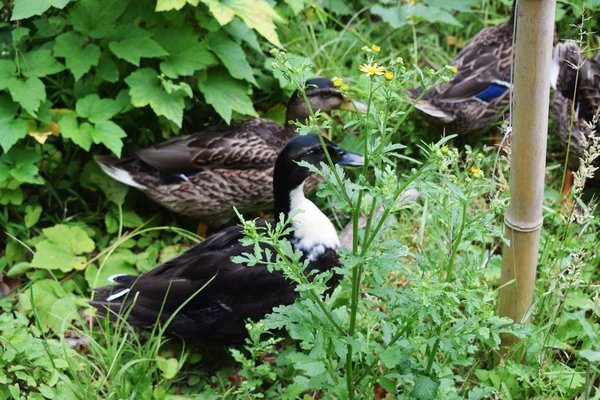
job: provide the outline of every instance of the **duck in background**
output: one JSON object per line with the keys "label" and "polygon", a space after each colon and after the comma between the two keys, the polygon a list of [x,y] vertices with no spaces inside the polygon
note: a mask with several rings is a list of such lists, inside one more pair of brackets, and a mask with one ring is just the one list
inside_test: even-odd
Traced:
{"label": "duck in background", "polygon": [[[304,121],[311,115],[304,98],[296,92],[289,101],[285,126],[263,118],[248,119],[234,122],[228,126],[217,126],[191,135],[180,137],[137,151],[130,157],[119,159],[113,156],[95,156],[104,172],[116,180],[141,190],[154,201],[177,213],[197,217],[201,224],[219,227],[234,216],[233,206],[241,213],[253,212],[273,208],[273,169],[277,155],[287,141],[296,135],[296,128],[290,121]],[[336,109],[365,112],[367,107],[359,102],[352,102],[335,88],[331,80],[323,78],[317,78],[306,81],[306,96],[313,111],[329,112]],[[305,190],[309,193],[315,190],[319,182],[318,178],[308,181]],[[200,227],[201,235],[205,237],[207,226]]]}
{"label": "duck in background", "polygon": [[[158,322],[164,324],[174,315],[166,331],[189,339],[227,343],[239,342],[247,336],[245,321],[249,318],[255,321],[261,319],[276,306],[291,304],[298,296],[295,285],[286,280],[280,271],[269,272],[265,265],[249,266],[232,262],[231,257],[254,252],[254,246],[239,243],[244,236],[242,227],[234,226],[220,231],[178,256],[140,276],[122,275],[111,278],[117,284],[94,289],[98,294],[90,304],[98,309],[98,313],[104,316],[122,314],[132,326],[151,327]],[[292,226],[296,229],[286,235],[294,250],[300,250],[308,263],[305,273],[330,271],[340,265],[337,249],[340,244],[335,228],[328,218],[304,195],[304,184],[312,172],[296,163],[303,160],[317,167],[327,160],[317,134],[310,134],[305,136],[296,136],[283,147],[275,163],[273,187],[277,220],[282,214],[287,221],[293,216]],[[329,154],[335,164],[350,166],[363,165],[363,156],[345,151],[324,139]],[[269,223],[272,227],[279,221],[259,220],[256,225],[263,228]],[[331,290],[337,285],[339,277],[335,275],[327,282]],[[177,309],[190,299],[175,316]],[[263,250],[269,246],[261,244]]]}
{"label": "duck in background", "polygon": [[[600,106],[600,52],[591,60],[585,57],[575,41],[569,40],[555,45],[551,74],[551,84],[554,90],[554,95],[551,106],[551,117],[558,126],[558,137],[566,152],[568,148],[567,177],[563,191],[563,195],[569,191],[573,180],[573,171],[577,170],[584,151],[584,143],[589,132],[584,123],[591,123]],[[600,182],[600,175],[596,171],[595,178],[596,182]],[[596,159],[594,166],[600,167],[600,159]],[[571,129],[571,120],[573,116],[572,131]]]}
{"label": "duck in background", "polygon": [[[500,25],[484,28],[468,42],[449,65],[456,67],[457,71],[453,80],[447,83],[443,83],[427,92],[418,102],[415,107],[426,115],[432,122],[445,127],[448,133],[455,133],[465,134],[483,129],[500,118],[508,107],[510,98],[511,79],[512,46],[515,12],[514,4],[509,20]],[[414,103],[422,92],[422,87],[408,90],[409,96]]]}

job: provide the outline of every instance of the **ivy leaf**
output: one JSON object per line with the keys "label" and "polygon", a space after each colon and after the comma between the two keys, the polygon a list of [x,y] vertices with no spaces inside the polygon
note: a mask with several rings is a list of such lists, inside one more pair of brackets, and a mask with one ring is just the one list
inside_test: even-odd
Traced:
{"label": "ivy leaf", "polygon": [[247,83],[236,79],[230,76],[228,72],[222,67],[209,69],[204,76],[198,80],[198,87],[203,94],[207,102],[212,105],[222,118],[229,124],[231,120],[232,111],[251,116],[257,116],[252,104],[252,102],[247,93],[249,88]]}
{"label": "ivy leaf", "polygon": [[24,81],[16,78],[13,78],[8,81],[8,89],[13,99],[17,102],[30,114],[35,117],[38,110],[42,102],[46,101],[46,95],[45,86],[39,78],[33,77],[34,78],[29,78]]}
{"label": "ivy leaf", "polygon": [[155,11],[161,11],[180,10],[188,3],[195,7],[199,4],[199,0],[157,0],[156,8]]}
{"label": "ivy leaf", "polygon": [[124,37],[124,39],[117,41],[113,41],[109,43],[109,47],[116,56],[138,66],[141,58],[149,58],[167,56],[168,54],[157,42],[153,40],[150,32],[138,27],[124,26],[117,35],[119,37]]}
{"label": "ivy leaf", "polygon": [[208,6],[210,11],[218,22],[223,26],[232,21],[235,16],[240,17],[248,27],[257,31],[270,42],[275,45],[280,47],[281,45],[276,32],[274,22],[282,23],[286,21],[276,13],[273,8],[264,0],[202,0],[202,2]]}
{"label": "ivy leaf", "polygon": [[418,400],[425,400],[435,398],[440,384],[429,377],[420,375],[415,380],[415,385],[411,393],[412,397]]}
{"label": "ivy leaf", "polygon": [[78,100],[76,104],[76,111],[78,116],[86,118],[95,123],[102,121],[107,121],[120,112],[122,107],[117,101],[110,99],[102,99],[96,94],[92,94]]}
{"label": "ivy leaf", "polygon": [[245,54],[241,46],[232,40],[221,32],[211,32],[207,37],[207,41],[210,47],[221,60],[229,72],[232,77],[245,80],[256,85],[257,84],[254,78],[252,69],[248,62],[247,62]]}
{"label": "ivy leaf", "polygon": [[62,34],[56,38],[56,42],[54,46],[54,55],[66,58],[66,64],[73,74],[77,82],[93,66],[97,66],[100,59],[100,50],[98,46],[92,43],[84,47],[85,37],[75,32],[68,32]]}
{"label": "ivy leaf", "polygon": [[150,105],[156,115],[163,116],[172,121],[178,126],[181,127],[184,105],[184,97],[190,97],[189,91],[185,90],[175,90],[168,93],[165,87],[161,83],[157,74],[153,69],[145,68],[136,71],[124,80],[131,87],[129,92],[132,104],[137,107],[142,107]]}
{"label": "ivy leaf", "polygon": [[191,76],[197,71],[217,62],[216,58],[209,50],[204,42],[200,43],[197,39],[197,35],[190,26],[180,26],[167,29],[160,29],[155,31],[155,36],[160,45],[169,53],[165,61],[160,63],[160,70],[167,76],[171,78],[175,78],[179,76]]}
{"label": "ivy leaf", "polygon": [[92,139],[91,132],[93,128],[91,124],[85,123],[79,126],[76,118],[72,115],[64,115],[58,123],[61,129],[62,136],[71,140],[76,144],[88,152],[92,144]]}
{"label": "ivy leaf", "polygon": [[40,15],[42,14],[51,7],[55,7],[61,9],[65,7],[69,2],[71,0],[15,0],[14,3],[13,13],[10,20],[18,20],[28,18],[35,15]]}
{"label": "ivy leaf", "polygon": [[22,71],[24,76],[29,77],[43,77],[63,71],[65,67],[52,56],[50,50],[44,49],[38,49],[27,53],[23,56],[24,60],[22,64]]}
{"label": "ivy leaf", "polygon": [[57,281],[49,279],[45,279],[33,283],[28,291],[19,296],[19,301],[24,310],[29,311],[36,310],[36,314],[45,330],[49,327],[54,332],[59,334],[71,326],[71,321],[77,317],[77,297],[72,293],[68,293]]}
{"label": "ivy leaf", "polygon": [[126,8],[127,2],[119,0],[83,0],[70,10],[68,20],[73,25],[74,29],[82,33],[87,36],[98,39],[107,37],[115,32],[115,24],[118,18],[122,15]]}
{"label": "ivy leaf", "polygon": [[93,141],[97,144],[102,143],[118,157],[120,157],[123,144],[121,138],[126,137],[127,135],[120,126],[111,121],[99,121],[90,132]]}
{"label": "ivy leaf", "polygon": [[15,118],[18,107],[10,98],[11,97],[5,95],[0,97],[0,145],[5,153],[19,140],[23,138],[27,135],[27,124],[25,120]]}

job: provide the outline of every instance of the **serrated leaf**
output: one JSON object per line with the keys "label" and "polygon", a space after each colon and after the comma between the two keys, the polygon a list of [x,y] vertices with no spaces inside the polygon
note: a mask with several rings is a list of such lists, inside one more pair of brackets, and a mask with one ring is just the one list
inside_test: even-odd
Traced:
{"label": "serrated leaf", "polygon": [[42,231],[44,236],[53,242],[61,245],[66,250],[71,252],[75,255],[79,255],[84,253],[88,253],[94,250],[95,246],[93,241],[83,229],[78,226],[69,226],[61,224],[52,227],[43,229]]}
{"label": "serrated leaf", "polygon": [[79,126],[76,118],[71,115],[64,115],[58,123],[61,129],[62,136],[71,140],[76,144],[88,152],[92,144],[92,139],[91,132],[93,128],[91,124],[85,123]]}
{"label": "serrated leaf", "polygon": [[415,380],[415,384],[413,389],[411,392],[412,397],[418,400],[426,400],[430,399],[435,398],[439,387],[439,383],[433,380],[427,376],[418,376]]}
{"label": "serrated leaf", "polygon": [[256,82],[253,75],[253,71],[247,60],[244,52],[241,46],[232,40],[221,32],[210,32],[207,37],[207,41],[209,46],[221,60],[229,72],[232,77],[245,80],[256,85]]}
{"label": "serrated leaf", "polygon": [[217,68],[211,68],[203,77],[198,80],[198,87],[203,94],[207,102],[212,105],[222,118],[229,124],[231,120],[232,111],[251,116],[257,116],[252,104],[252,102],[247,93],[249,88],[247,83],[236,79],[230,76],[226,69],[221,67]]}
{"label": "serrated leaf", "polygon": [[403,351],[402,347],[396,345],[387,349],[380,354],[380,358],[383,364],[388,368],[393,368],[399,364],[403,361],[402,357]]}
{"label": "serrated leaf", "polygon": [[100,59],[100,50],[98,46],[92,43],[85,45],[85,37],[75,32],[66,32],[57,37],[54,47],[54,55],[66,58],[66,64],[73,74],[77,82],[93,66],[97,66]]}
{"label": "serrated leaf", "polygon": [[52,56],[50,50],[44,49],[39,49],[26,53],[23,57],[24,59],[21,65],[23,74],[27,77],[43,77],[63,71],[65,67]]}
{"label": "serrated leaf", "polygon": [[162,11],[179,10],[189,3],[193,6],[197,6],[200,0],[157,0],[156,5],[155,11]]}
{"label": "serrated leaf", "polygon": [[77,5],[70,10],[68,19],[75,29],[87,36],[98,39],[107,37],[115,32],[115,23],[125,10],[128,3],[120,0],[82,0],[77,3]]}
{"label": "serrated leaf", "polygon": [[17,108],[18,110],[18,105],[13,102],[10,98],[10,96],[0,96],[0,145],[5,153],[9,151],[12,146],[19,140],[23,138],[27,135],[27,122],[21,119],[15,119]]}
{"label": "serrated leaf", "polygon": [[121,30],[123,39],[118,41],[113,41],[109,43],[109,47],[116,56],[138,66],[141,58],[147,58],[167,56],[169,54],[155,41],[154,41],[150,32],[138,27],[125,27],[125,30]]}
{"label": "serrated leaf", "polygon": [[179,76],[191,76],[195,72],[217,62],[216,58],[209,50],[204,42],[200,43],[197,39],[198,35],[190,26],[180,26],[167,29],[159,29],[155,31],[155,36],[160,45],[169,53],[165,61],[160,63],[160,68],[163,73],[171,78],[175,78]]}
{"label": "serrated leaf", "polygon": [[67,293],[56,280],[45,279],[34,282],[29,289],[19,296],[19,301],[24,310],[29,311],[35,310],[40,322],[45,331],[49,327],[54,333],[61,333],[70,326],[70,322],[77,317],[77,297],[72,293]]}
{"label": "serrated leaf", "polygon": [[11,79],[8,83],[8,89],[14,101],[18,102],[28,113],[35,117],[37,115],[37,111],[40,106],[46,99],[46,95],[45,86],[39,78],[33,77],[25,80],[25,81],[15,78]]}
{"label": "serrated leaf", "polygon": [[121,111],[121,106],[117,101],[110,99],[102,99],[96,94],[91,94],[77,101],[76,106],[76,111],[78,116],[86,118],[95,123],[108,120]]}
{"label": "serrated leaf", "polygon": [[163,116],[172,121],[178,126],[181,127],[183,115],[183,110],[185,105],[184,98],[190,95],[184,90],[179,90],[168,93],[160,82],[156,71],[148,68],[144,68],[136,71],[125,79],[130,88],[131,101],[134,106],[139,107],[150,105],[156,115]]}
{"label": "serrated leaf", "polygon": [[14,0],[13,12],[10,20],[18,20],[28,18],[35,15],[40,15],[42,14],[51,7],[55,7],[61,9],[65,7],[69,2],[71,0]]}
{"label": "serrated leaf", "polygon": [[121,139],[127,136],[120,126],[111,121],[100,121],[94,125],[94,129],[90,131],[92,139],[96,144],[102,143],[118,157],[120,157],[123,144]]}
{"label": "serrated leaf", "polygon": [[38,268],[53,270],[61,270],[65,272],[71,271],[74,267],[73,265],[75,261],[75,255],[71,252],[56,244],[48,240],[43,240],[36,244],[36,252],[32,260],[31,265]]}
{"label": "serrated leaf", "polygon": [[227,0],[223,1],[217,0],[202,0],[202,2],[208,6],[210,11],[221,25],[225,25],[233,20],[236,15],[241,18],[248,27],[257,31],[270,42],[277,46],[281,46],[280,42],[277,35],[274,22],[284,23],[284,19],[278,15],[272,7],[264,0]]}

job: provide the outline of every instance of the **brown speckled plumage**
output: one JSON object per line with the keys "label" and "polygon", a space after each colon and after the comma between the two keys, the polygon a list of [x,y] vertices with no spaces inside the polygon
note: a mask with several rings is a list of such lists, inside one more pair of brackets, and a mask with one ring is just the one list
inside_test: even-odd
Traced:
{"label": "brown speckled plumage", "polygon": [[[132,157],[120,159],[108,156],[95,157],[106,173],[116,179],[141,189],[154,201],[178,213],[195,217],[201,222],[215,226],[222,225],[235,215],[232,207],[243,213],[272,208],[273,202],[272,183],[273,167],[279,152],[288,139],[296,135],[295,126],[290,124],[280,125],[267,119],[258,118],[236,121],[228,126],[217,126],[196,134],[180,137],[135,152]],[[307,88],[307,96],[313,110],[320,109],[325,112],[347,107],[347,102],[341,93],[334,88],[329,79],[316,79],[307,82],[318,86]],[[305,120],[308,116],[308,110],[303,98],[295,95],[290,99],[286,120]],[[314,191],[320,182],[318,177],[311,177],[304,186],[307,193]],[[127,179],[123,179],[124,172]]]}
{"label": "brown speckled plumage", "polygon": [[[491,85],[499,83],[510,83],[510,72],[514,15],[508,21],[498,26],[486,27],[471,39],[449,64],[457,68],[457,73],[451,82],[443,83],[427,92],[415,107],[423,112],[428,120],[445,127],[449,133],[458,133],[463,134],[483,129],[501,118],[509,103],[510,86],[497,97],[488,91]],[[422,88],[408,90],[409,95],[413,101],[421,94]],[[482,97],[488,101],[481,101]]]}

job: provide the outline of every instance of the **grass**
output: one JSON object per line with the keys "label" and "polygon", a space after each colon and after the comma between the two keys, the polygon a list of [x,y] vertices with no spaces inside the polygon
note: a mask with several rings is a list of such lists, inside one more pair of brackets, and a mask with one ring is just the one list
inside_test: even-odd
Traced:
{"label": "grass", "polygon": [[[15,266],[31,257],[18,242],[9,241],[2,259],[22,285],[0,301],[4,313],[0,317],[0,398],[9,398],[158,399],[171,398],[382,398],[388,395],[400,398],[599,398],[600,311],[598,261],[598,224],[588,203],[572,192],[563,202],[560,197],[562,158],[549,159],[540,260],[531,325],[509,325],[497,315],[504,211],[507,204],[510,149],[500,152],[479,137],[442,137],[415,114],[401,90],[417,85],[415,69],[430,63],[443,71],[429,77],[430,84],[444,78],[443,66],[460,50],[447,38],[469,38],[490,22],[501,22],[511,6],[509,1],[484,1],[474,10],[454,14],[464,27],[422,21],[393,29],[370,14],[368,7],[346,15],[311,7],[289,18],[288,24],[278,30],[287,53],[274,57],[291,77],[299,73],[297,62],[285,67],[286,58],[309,59],[315,74],[343,78],[354,98],[368,101],[376,112],[366,117],[334,117],[324,121],[332,138],[347,149],[367,153],[371,168],[345,176],[330,168],[323,171],[327,181],[316,202],[342,226],[363,214],[368,217],[364,230],[355,225],[352,251],[341,250],[345,279],[331,297],[322,296],[324,285],[319,280],[301,290],[301,297],[294,305],[280,308],[261,322],[247,324],[250,334],[245,345],[231,349],[189,344],[162,335],[159,328],[145,332],[132,329],[121,319],[114,323],[61,309],[66,301],[82,309],[100,273],[146,271],[195,242],[193,234],[173,226],[188,222],[163,211],[132,190],[122,207],[107,207],[86,189],[72,190],[73,167],[67,167],[41,197],[52,203],[48,218],[32,229],[17,228],[20,243],[31,247],[49,237],[38,228],[63,223],[79,226],[95,241],[95,252],[73,254],[82,258],[86,269],[55,278],[42,269],[15,270]],[[367,61],[389,66],[398,56],[395,81],[369,80],[357,68]],[[279,247],[280,262],[272,266],[296,281],[299,258],[283,246]],[[102,188],[111,196],[126,196],[123,187],[107,189],[108,182],[92,171],[86,188]],[[508,332],[522,339],[498,364],[499,337]],[[559,3],[566,12],[557,25],[558,36],[574,34],[569,22],[578,7]],[[409,187],[420,191],[420,200],[403,205],[398,198]],[[278,233],[253,232],[249,240],[277,242]],[[258,94],[268,113],[272,102],[281,100],[276,95]],[[381,46],[380,54],[360,50],[372,44]],[[253,65],[264,65],[264,55],[253,54]],[[76,209],[65,222],[63,217],[70,206]],[[385,205],[383,215],[375,212],[377,205]],[[15,217],[4,210],[6,221]],[[50,156],[45,162],[61,164]],[[68,160],[77,161],[77,151]]]}

